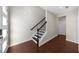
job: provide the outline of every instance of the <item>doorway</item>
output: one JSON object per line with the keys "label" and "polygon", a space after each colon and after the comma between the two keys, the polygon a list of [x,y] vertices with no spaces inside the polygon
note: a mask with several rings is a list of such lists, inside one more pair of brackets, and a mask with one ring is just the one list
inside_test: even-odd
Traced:
{"label": "doorway", "polygon": [[66,36],[66,16],[61,16],[63,17],[59,17],[58,22],[58,35],[62,35]]}

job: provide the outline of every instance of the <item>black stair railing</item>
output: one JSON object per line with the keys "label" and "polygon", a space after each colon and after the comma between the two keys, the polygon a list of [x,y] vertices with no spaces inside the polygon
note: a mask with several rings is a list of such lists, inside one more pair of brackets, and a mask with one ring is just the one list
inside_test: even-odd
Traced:
{"label": "black stair railing", "polygon": [[44,21],[46,17],[45,17],[33,27],[30,29],[32,30],[37,27],[40,23]]}
{"label": "black stair railing", "polygon": [[[39,40],[41,38],[41,36],[43,36],[43,35],[45,32],[41,31],[44,30],[42,28],[46,28],[46,26],[45,26],[47,22],[45,21],[45,17],[38,23],[33,28],[30,29],[33,30],[35,27],[37,30],[36,31],[37,32],[36,35],[34,35],[34,37],[32,37],[37,42],[37,50],[39,52]],[[43,24],[41,25],[41,22],[43,22]],[[40,27],[39,27],[39,24],[41,25]],[[39,28],[37,28],[37,25]],[[44,27],[45,26],[45,27]],[[45,30],[44,31],[45,31]]]}
{"label": "black stair railing", "polygon": [[42,27],[43,29],[43,26],[48,22],[44,21],[46,22],[36,31],[39,31]]}

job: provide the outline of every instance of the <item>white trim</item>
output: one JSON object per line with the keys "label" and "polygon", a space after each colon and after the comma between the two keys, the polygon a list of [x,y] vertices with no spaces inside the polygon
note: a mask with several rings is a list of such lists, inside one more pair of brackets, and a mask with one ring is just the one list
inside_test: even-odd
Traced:
{"label": "white trim", "polygon": [[73,43],[77,43],[78,45],[78,42],[67,39],[66,40],[66,41],[73,42]]}
{"label": "white trim", "polygon": [[[46,42],[45,40],[42,44],[38,45],[41,46],[43,45],[54,38],[59,35],[54,35],[54,36],[48,39],[46,39]],[[41,41],[42,41],[42,40],[41,39]]]}
{"label": "white trim", "polygon": [[19,42],[15,43],[10,45],[10,47],[21,44],[25,42],[32,40],[29,38],[31,40],[26,40]]}

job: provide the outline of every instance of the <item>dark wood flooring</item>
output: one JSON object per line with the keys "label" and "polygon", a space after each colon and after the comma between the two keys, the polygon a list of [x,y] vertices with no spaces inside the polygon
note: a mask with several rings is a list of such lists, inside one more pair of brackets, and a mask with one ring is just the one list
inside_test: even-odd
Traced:
{"label": "dark wood flooring", "polygon": [[77,53],[78,51],[78,44],[64,40],[66,39],[66,37],[62,35],[58,35],[58,36],[48,42],[41,46],[42,47],[37,48],[37,46],[32,40],[18,45],[14,46],[9,48],[7,52],[10,53]]}

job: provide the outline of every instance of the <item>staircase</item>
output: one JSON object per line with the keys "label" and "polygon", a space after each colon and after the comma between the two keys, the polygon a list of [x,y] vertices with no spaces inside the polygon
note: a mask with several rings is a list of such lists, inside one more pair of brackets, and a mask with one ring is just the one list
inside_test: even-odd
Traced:
{"label": "staircase", "polygon": [[45,16],[44,18],[31,29],[32,30],[35,28],[37,28],[35,35],[34,34],[32,38],[37,42],[37,47],[39,47],[39,42],[42,37],[46,31],[46,23],[47,23],[45,19]]}

